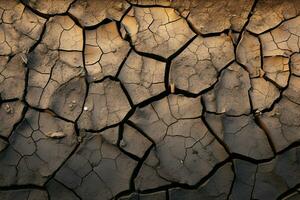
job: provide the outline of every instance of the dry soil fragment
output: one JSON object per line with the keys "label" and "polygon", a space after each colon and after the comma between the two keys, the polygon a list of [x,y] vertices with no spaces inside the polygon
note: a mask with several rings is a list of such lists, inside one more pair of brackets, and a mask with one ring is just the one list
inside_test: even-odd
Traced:
{"label": "dry soil fragment", "polygon": [[40,12],[46,14],[61,14],[66,12],[71,4],[75,0],[24,0],[23,2],[27,5]]}
{"label": "dry soil fragment", "polygon": [[120,85],[120,83],[109,79],[105,79],[105,80],[99,83],[91,83],[89,86],[89,92],[86,101],[84,105],[84,110],[79,119],[78,124],[80,128],[87,129],[99,130],[103,128],[111,125],[116,124],[122,121],[131,108],[128,100]]}
{"label": "dry soil fragment", "polygon": [[[137,187],[143,190],[152,188],[154,183],[158,183],[159,186],[167,184],[167,182],[160,179],[156,174],[157,173],[166,180],[193,185],[209,173],[216,164],[226,159],[227,155],[223,148],[209,131],[200,118],[191,119],[184,116],[184,115],[177,119],[173,115],[172,109],[169,109],[171,105],[175,111],[179,106],[179,110],[191,108],[189,107],[194,105],[199,112],[195,113],[194,117],[201,115],[201,107],[197,107],[193,104],[194,100],[193,98],[182,97],[190,100],[183,104],[173,107],[170,102],[176,102],[175,100],[169,100],[178,96],[172,95],[144,108],[137,110],[131,119],[141,129],[157,143],[152,155],[151,159],[158,160],[158,163],[154,164],[149,161],[151,163],[145,163],[137,177],[136,184]],[[148,179],[149,176],[154,176],[150,179]],[[186,106],[188,102],[191,106]]]}
{"label": "dry soil fragment", "polygon": [[[276,151],[280,151],[287,147],[292,143],[300,140],[300,120],[299,122],[300,114],[300,105],[293,102],[286,98],[284,98],[277,104],[276,104],[273,110],[267,113],[264,113],[260,118],[261,122],[268,131],[270,137],[275,147]],[[289,97],[288,95],[285,96]]]}
{"label": "dry soil fragment", "polygon": [[205,183],[196,189],[191,190],[178,188],[172,189],[170,189],[170,195],[169,199],[172,200],[182,200],[184,199],[189,200],[187,199],[194,200],[199,199],[220,200],[226,200],[230,192],[231,185],[234,177],[234,174],[231,168],[231,164],[227,163],[216,171]]}
{"label": "dry soil fragment", "polygon": [[290,59],[291,64],[290,66],[292,74],[296,76],[300,76],[300,53],[295,53],[297,54],[293,54]]}
{"label": "dry soil fragment", "polygon": [[300,166],[299,162],[300,158],[300,147],[295,148],[290,150],[284,153],[279,155],[273,160],[267,163],[259,164],[256,175],[256,180],[254,185],[253,194],[253,199],[261,199],[270,200],[275,199],[282,193],[294,187],[299,183],[300,175]]}
{"label": "dry soil fragment", "polygon": [[295,103],[300,105],[300,77],[297,77],[292,75],[290,78],[289,82],[289,86],[286,89],[283,94],[291,101]]}
{"label": "dry soil fragment", "polygon": [[243,160],[235,159],[234,162],[235,179],[233,185],[231,194],[229,199],[235,200],[246,199],[250,199],[251,197],[254,185],[255,178],[257,167],[256,165],[249,162]]}
{"label": "dry soil fragment", "polygon": [[296,147],[275,157],[274,159],[266,163],[262,163],[257,165],[244,161],[239,160],[235,160],[235,165],[236,177],[233,188],[232,193],[232,199],[235,200],[252,197],[254,199],[259,199],[270,200],[277,199],[278,196],[290,189],[296,186],[299,182],[300,175],[299,156],[299,147]]}
{"label": "dry soil fragment", "polygon": [[233,153],[239,154],[258,160],[266,159],[273,156],[273,153],[267,137],[265,133],[255,122],[252,116],[228,117],[230,116],[222,115],[206,114],[206,120],[215,133],[226,143],[229,149]]}
{"label": "dry soil fragment", "polygon": [[247,29],[248,30],[254,33],[259,34],[277,26],[279,24],[284,20],[289,19],[296,16],[300,13],[300,5],[298,1],[296,0],[287,0],[283,1],[279,0],[261,0],[263,1],[258,1],[255,7],[253,14],[250,19]]}
{"label": "dry soil fragment", "polygon": [[0,136],[8,137],[11,133],[15,124],[16,124],[21,120],[22,114],[24,108],[24,104],[19,101],[16,101],[14,102],[1,103],[0,106]]}
{"label": "dry soil fragment", "polygon": [[118,32],[117,26],[115,22],[112,22],[101,26],[96,29],[92,30],[86,30],[86,41],[84,53],[86,67],[88,74],[90,80],[99,80],[106,76],[114,76],[116,75],[121,64],[127,55],[130,47],[128,42],[122,39]]}
{"label": "dry soil fragment", "polygon": [[55,112],[58,115],[71,120],[75,121],[78,117],[82,110],[83,103],[86,92],[86,86],[85,81],[83,77],[76,77],[67,82],[63,84],[53,92],[51,97],[50,98],[50,103],[49,108]]}
{"label": "dry soil fragment", "polygon": [[48,196],[46,191],[42,190],[34,189],[17,189],[19,190],[14,190],[0,191],[0,199],[3,200],[12,200],[10,199],[19,200],[48,200]]}
{"label": "dry soil fragment", "polygon": [[214,87],[214,89],[210,91],[203,96],[206,107],[208,111],[218,113],[224,113],[230,115],[237,115],[246,114],[250,113],[250,104],[248,92],[251,86],[250,83],[249,74],[242,67],[235,63],[233,63],[227,68],[223,71],[221,73],[219,81]]}
{"label": "dry soil fragment", "polygon": [[44,37],[43,35],[42,43],[47,45],[48,49],[53,50],[57,50],[78,51],[82,51],[83,47],[83,38],[82,29],[78,26],[75,23],[70,17],[66,16],[55,16],[50,18],[46,25],[46,29]]}
{"label": "dry soil fragment", "polygon": [[135,155],[141,158],[149,148],[150,147],[152,143],[137,130],[134,128],[130,126],[125,124],[124,126],[123,137],[121,141],[120,142],[120,147],[126,151]]}
{"label": "dry soil fragment", "polygon": [[0,95],[1,99],[5,100],[17,98],[22,99],[24,93],[25,85],[25,76],[26,70],[25,65],[20,56],[20,54],[16,54],[18,55],[13,56],[8,62],[1,63],[0,68]]}
{"label": "dry soil fragment", "polygon": [[129,184],[132,173],[137,163],[137,162],[128,157],[124,154],[116,147],[106,142],[101,136],[92,133],[88,133],[84,140],[80,146],[67,162],[61,168],[56,175],[55,178],[74,191],[83,199],[97,200],[100,199],[110,199],[120,192],[129,189]]}
{"label": "dry soil fragment", "polygon": [[106,129],[103,131],[99,132],[99,133],[104,140],[108,143],[110,144],[117,145],[117,144],[119,137],[119,126],[115,127],[113,127]]}
{"label": "dry soil fragment", "polygon": [[209,1],[203,0],[183,0],[172,0],[172,7],[177,8],[183,15],[185,12],[189,12],[187,19],[198,32],[202,34],[207,34],[212,33],[221,32],[227,29],[232,29],[236,31],[241,31],[248,18],[249,13],[254,2],[253,0],[213,0]]}
{"label": "dry soil fragment", "polygon": [[75,121],[81,112],[86,91],[86,84],[83,76],[84,74],[81,52],[52,51],[47,48],[46,45],[41,44],[30,54],[28,62],[29,72],[29,76],[26,99],[28,103],[32,106],[44,109],[49,108],[59,115],[70,120]]}
{"label": "dry soil fragment", "polygon": [[[300,34],[300,26],[299,28],[300,20],[300,16],[295,18],[294,18],[287,21],[283,23],[278,27],[271,31],[263,34],[259,36],[261,40],[263,53],[264,56],[288,56],[294,52],[299,52],[300,46],[300,42],[299,38]],[[300,6],[299,2],[295,3],[300,7]]]}
{"label": "dry soil fragment", "polygon": [[[75,130],[73,124],[54,117],[47,113],[42,112],[38,112],[34,110],[28,110],[24,119],[13,132],[9,139],[10,146],[0,153],[0,169],[1,167],[0,176],[2,181],[0,183],[1,186],[17,185],[37,185],[42,186],[55,171],[65,160],[73,150],[76,144]],[[66,136],[62,138],[50,138],[48,135],[55,132],[61,132]]]}
{"label": "dry soil fragment", "polygon": [[[194,123],[195,130],[190,130],[190,135],[186,136],[184,132],[181,130],[176,133],[178,135],[167,135],[162,141],[158,143],[156,148],[153,151],[156,156],[156,158],[159,162],[155,165],[149,166],[153,169],[150,176],[157,176],[156,173],[161,177],[169,181],[192,185],[196,184],[199,180],[208,175],[215,165],[225,160],[227,156],[226,152],[208,130],[204,128],[199,120],[198,123]],[[146,169],[141,169],[137,177],[137,184],[139,189],[150,189],[152,183],[147,179],[148,173]],[[188,127],[189,130],[192,127]],[[147,161],[146,163],[143,165],[147,165]]]}
{"label": "dry soil fragment", "polygon": [[251,79],[251,83],[252,87],[250,91],[250,95],[252,103],[252,108],[255,110],[259,110],[259,111],[270,108],[273,104],[275,100],[279,98],[280,94],[279,89],[274,85],[271,82],[267,81],[263,78],[253,78],[255,79]]}
{"label": "dry soil fragment", "polygon": [[4,150],[4,148],[5,150],[8,145],[9,145],[8,142],[3,139],[0,138],[0,152]]}
{"label": "dry soil fragment", "polygon": [[39,38],[46,20],[34,14],[21,3],[19,1],[13,0],[8,1],[6,0],[0,0],[0,13],[1,17],[0,22],[0,55],[14,55],[22,52],[27,54],[29,50]]}
{"label": "dry soil fragment", "polygon": [[79,200],[79,199],[74,193],[74,192],[69,189],[68,189],[60,183],[58,182],[54,179],[51,179],[46,185],[47,190],[50,198],[52,200],[59,200],[63,198],[65,200]]}
{"label": "dry soil fragment", "polygon": [[273,57],[265,57],[263,61],[264,65],[263,64],[263,69],[265,72],[265,76],[271,80],[275,83],[280,87],[285,87],[288,83],[289,76],[290,74],[289,63],[289,59],[285,57],[277,56]]}
{"label": "dry soil fragment", "polygon": [[249,73],[251,78],[260,76],[261,65],[260,44],[258,38],[252,35],[247,32],[244,32],[242,36],[241,40],[237,47],[236,56],[237,61],[243,65],[246,66],[247,70]]}
{"label": "dry soil fragment", "polygon": [[[192,120],[187,120],[190,118],[197,118],[201,116],[202,112],[202,107],[200,103],[200,98],[190,98],[178,95],[169,95],[169,96],[159,101],[156,101],[149,105],[145,107],[137,109],[133,116],[130,119],[137,125],[150,137],[156,142],[161,141],[165,135],[167,131],[167,127],[171,125],[175,126],[176,122],[179,120],[184,120],[188,125],[188,122],[192,122]],[[181,130],[177,130],[182,132],[185,127],[181,127]],[[187,112],[192,109],[193,109],[193,112]],[[193,123],[189,123],[191,128]],[[190,134],[187,131],[186,134]]]}
{"label": "dry soil fragment", "polygon": [[157,173],[156,168],[157,168],[159,164],[159,160],[154,151],[151,151],[147,158],[142,165],[138,175],[135,179],[135,188],[142,191],[143,190],[151,188],[158,188],[156,187],[167,185],[171,183],[169,182],[163,178]]}
{"label": "dry soil fragment", "polygon": [[132,51],[122,68],[120,73],[118,77],[124,85],[130,96],[134,104],[142,103],[141,102],[157,95],[165,91],[164,79],[165,73],[165,68],[166,64],[162,62],[150,58],[144,57],[139,55]]}
{"label": "dry soil fragment", "polygon": [[195,34],[190,29],[186,21],[177,14],[174,9],[168,8],[154,7],[148,8],[134,7],[132,11],[127,14],[122,21],[122,23],[131,38],[133,44],[138,51],[159,55],[166,58],[173,54],[181,47],[192,38]]}
{"label": "dry soil fragment", "polygon": [[234,60],[234,48],[231,40],[229,36],[219,36],[203,38],[198,36],[186,49],[173,60],[171,64],[170,77],[170,81],[174,82],[175,86],[180,89],[188,91],[192,93],[198,93],[208,88],[212,85],[217,81],[218,73],[221,70],[229,63]]}
{"label": "dry soil fragment", "polygon": [[86,84],[83,76],[84,74],[83,60],[82,56],[83,42],[82,30],[74,23],[72,19],[66,16],[57,16],[50,18],[50,19],[46,26],[46,30],[41,42],[29,55],[27,65],[29,69],[27,93],[26,98],[27,102],[32,106],[44,109],[50,109],[59,115],[70,120],[75,121],[81,112],[86,90]]}
{"label": "dry soil fragment", "polygon": [[119,21],[123,15],[129,7],[129,5],[127,1],[121,0],[77,0],[70,8],[69,12],[78,19],[82,26],[92,26],[98,24],[107,18]]}

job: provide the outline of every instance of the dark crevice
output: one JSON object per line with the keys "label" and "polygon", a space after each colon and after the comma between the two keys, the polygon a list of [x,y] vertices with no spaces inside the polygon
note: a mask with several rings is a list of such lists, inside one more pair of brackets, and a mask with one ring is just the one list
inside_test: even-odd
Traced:
{"label": "dark crevice", "polygon": [[115,76],[116,77],[118,77],[123,67],[126,62],[127,59],[132,51],[132,49],[130,49],[126,55],[118,68],[118,70]]}
{"label": "dark crevice", "polygon": [[[207,181],[223,166],[229,162],[233,163],[231,166],[234,173],[234,178],[231,184],[229,193],[226,199],[230,199],[230,197],[236,177],[233,160],[238,159],[244,160],[256,165],[262,163],[270,162],[277,156],[282,154],[294,148],[300,147],[300,141],[293,142],[289,146],[277,153],[268,129],[262,122],[259,115],[253,108],[252,101],[248,91],[251,109],[251,113],[246,116],[253,115],[255,122],[265,133],[274,154],[271,158],[257,160],[237,153],[231,153],[226,143],[215,133],[206,120],[205,113],[213,113],[206,110],[205,104],[203,98],[201,98],[201,103],[203,107],[201,119],[209,131],[222,146],[228,154],[228,157],[223,161],[215,165],[211,171],[203,178],[193,185],[182,184],[171,181],[171,184],[143,191],[137,191],[135,187],[135,180],[142,166],[149,155],[156,145],[153,139],[147,135],[144,131],[133,122],[129,120],[136,110],[158,101],[168,96],[171,92],[169,79],[172,61],[176,57],[186,49],[198,36],[207,37],[211,37],[230,34],[232,30],[227,28],[221,32],[217,32],[204,34],[199,32],[187,18],[186,20],[189,27],[196,35],[194,36],[173,54],[167,58],[156,54],[138,51],[133,44],[129,35],[126,35],[125,40],[129,42],[131,48],[121,63],[115,76],[106,76],[100,80],[94,81],[89,81],[87,71],[85,65],[85,58],[84,53],[86,40],[85,31],[96,29],[101,26],[112,22],[116,22],[119,34],[122,38],[121,29],[121,22],[132,8],[132,6],[147,8],[155,7],[170,8],[173,6],[151,5],[139,5],[130,3],[131,6],[127,9],[119,21],[115,21],[107,18],[103,20],[99,23],[91,26],[83,26],[77,18],[69,13],[70,8],[77,1],[75,0],[68,7],[67,12],[59,14],[45,14],[36,10],[29,6],[27,0],[20,0],[25,7],[38,16],[42,17],[46,20],[39,38],[29,50],[29,55],[40,44],[45,33],[47,24],[50,18],[56,16],[69,16],[74,22],[78,26],[82,28],[84,44],[83,45],[82,56],[85,73],[85,77],[86,91],[81,112],[78,116],[75,121],[70,120],[60,116],[50,109],[42,109],[31,106],[26,101],[28,82],[29,69],[26,64],[25,89],[22,99],[15,98],[11,99],[0,99],[0,104],[9,102],[20,101],[25,104],[20,120],[13,126],[13,132],[24,119],[28,109],[33,109],[40,112],[45,112],[50,114],[54,117],[74,124],[77,137],[83,131],[92,132],[97,133],[113,127],[119,126],[119,135],[117,145],[120,151],[132,159],[138,161],[138,163],[134,170],[130,179],[129,189],[120,193],[115,196],[116,199],[135,192],[146,194],[162,191],[166,192],[166,199],[169,200],[169,189],[176,188],[195,190]],[[126,96],[131,107],[130,111],[126,115],[120,122],[103,128],[99,130],[83,130],[78,127],[78,121],[83,111],[84,106],[89,93],[89,87],[91,83],[99,83],[107,79],[119,82],[123,92]],[[138,104],[134,104],[126,88],[118,77],[128,57],[132,51],[142,56],[166,63],[165,75],[164,77],[165,91]],[[152,144],[141,158],[127,151],[120,147],[120,142],[123,138],[124,126],[125,124],[137,130],[142,135],[149,140]],[[13,185],[0,187],[1,191],[29,189],[46,190],[49,198],[49,192],[45,189],[50,180],[54,180],[63,185],[66,189],[70,191],[80,199],[82,199],[76,192],[59,181],[54,178],[56,174],[74,154],[80,145],[78,142],[73,150],[42,186],[33,185],[29,184],[25,185]],[[255,0],[248,15],[247,20],[243,26],[238,37],[237,42],[234,46],[234,51],[236,54],[236,49],[241,40],[243,32],[247,31],[252,35],[258,38],[260,44],[261,62],[261,66],[263,69],[263,58],[262,43],[259,35],[266,33],[275,29],[287,21],[296,18],[297,16],[281,21],[278,25],[259,34],[252,33],[246,29],[252,16],[258,0]],[[229,63],[218,72],[217,80],[209,87],[196,94],[175,87],[175,94],[182,95],[188,97],[196,98],[212,90],[219,81],[223,70],[227,69],[232,63],[236,62],[247,71],[247,67],[234,60]],[[291,73],[290,72],[287,86],[282,88],[274,81],[265,76],[263,78],[276,86],[280,91],[280,96],[274,101],[270,107],[259,112],[261,113],[272,111],[277,103],[284,97],[283,93],[288,86],[290,81]],[[280,195],[277,199],[282,199],[299,190],[300,185],[298,184]],[[4,141],[8,142],[8,137],[0,136]],[[221,115],[217,113],[212,114]]]}
{"label": "dark crevice", "polygon": [[127,125],[135,129],[142,135],[146,138],[154,145],[156,145],[154,140],[150,137],[141,129],[133,122],[129,120],[126,122]]}
{"label": "dark crevice", "polygon": [[49,176],[47,180],[43,185],[45,187],[46,184],[55,177],[56,174],[65,164],[73,155],[77,150],[79,148],[80,144],[81,143],[77,143],[73,150],[72,151],[68,156],[61,164],[51,175],[52,176]]}
{"label": "dark crevice", "polygon": [[171,182],[171,184],[151,189],[144,190],[142,191],[137,191],[143,194],[147,194],[156,192],[163,191],[175,188],[180,188],[189,190],[193,190],[197,189],[206,182],[222,167],[229,162],[230,162],[230,159],[228,158],[216,164],[208,174],[199,180],[196,184],[192,185],[184,184],[175,182]]}
{"label": "dark crevice", "polygon": [[123,140],[124,128],[124,123],[123,123],[119,125],[118,139],[117,143],[117,147],[118,147],[120,151],[132,159],[136,161],[140,161],[140,158],[132,153],[131,153],[127,151],[121,147],[121,141]]}
{"label": "dark crevice", "polygon": [[75,125],[76,135],[79,136],[80,134],[80,129],[78,123],[78,121],[84,110],[84,106],[86,102],[88,96],[89,90],[88,74],[86,69],[85,62],[85,58],[84,53],[85,49],[86,37],[85,30],[82,29],[83,41],[82,57],[83,67],[85,73],[83,74],[86,76],[84,76],[86,91],[84,98],[84,100],[82,104],[81,112],[80,113],[75,121]]}
{"label": "dark crevice", "polygon": [[43,190],[44,192],[45,188],[45,187],[37,185],[31,184],[28,184],[24,185],[16,185],[4,186],[0,186],[0,191],[4,191],[17,190],[22,190],[26,189],[33,190]]}
{"label": "dark crevice", "polygon": [[273,27],[262,32],[258,34],[254,33],[249,30],[246,30],[249,32],[253,35],[257,37],[260,35],[270,32],[282,25],[284,22],[294,19],[300,16],[300,15],[295,15],[297,16],[293,16],[293,17],[282,20],[280,23]]}
{"label": "dark crevice", "polygon": [[294,196],[295,194],[299,196],[300,199],[300,183],[296,185],[280,195],[277,199],[278,200],[285,200],[283,199],[289,200],[286,198]]}
{"label": "dark crevice", "polygon": [[258,166],[256,166],[255,173],[254,172],[254,177],[253,184],[250,197],[252,200],[253,196],[253,195],[255,187],[256,180],[257,176]]}
{"label": "dark crevice", "polygon": [[144,101],[140,103],[135,105],[135,107],[142,108],[150,104],[160,100],[168,96],[168,92],[165,91],[155,96],[151,97]]}
{"label": "dark crevice", "polygon": [[34,9],[30,6],[28,4],[28,0],[20,0],[20,1],[25,7],[25,8],[29,9],[32,13],[36,14],[36,15],[45,19],[49,19],[49,18],[54,16],[57,14],[45,14],[39,11]]}
{"label": "dark crevice", "polygon": [[54,178],[52,179],[57,182],[67,189],[68,190],[73,194],[79,199],[81,200],[82,199],[74,190],[70,188],[60,181]]}
{"label": "dark crevice", "polygon": [[223,71],[225,70],[231,65],[235,62],[237,61],[234,60],[230,62],[219,71],[217,76],[217,80],[207,88],[202,90],[199,93],[195,94],[197,93],[192,93],[186,90],[178,89],[180,88],[175,87],[175,91],[174,94],[178,94],[183,95],[187,97],[190,97],[195,98],[199,97],[199,96],[207,93],[213,89],[214,89],[214,88],[219,81]]}
{"label": "dark crevice", "polygon": [[218,142],[224,149],[227,153],[229,155],[230,155],[230,151],[228,146],[227,145],[213,130],[209,124],[206,120],[205,115],[206,109],[205,104],[203,98],[201,98],[202,109],[202,113],[201,118],[206,127],[209,131],[215,138]]}
{"label": "dark crevice", "polygon": [[[130,44],[131,49],[137,54],[141,56],[148,57],[146,58],[151,58],[155,60],[163,62],[167,62],[167,59],[159,55],[151,53],[138,51],[133,44],[131,39],[129,35],[127,33],[124,39],[126,41]],[[120,31],[120,29],[119,27],[119,33],[122,38]],[[120,27],[120,24],[118,26]]]}
{"label": "dark crevice", "polygon": [[271,148],[274,155],[276,155],[276,149],[273,141],[272,140],[271,135],[270,137],[270,132],[265,124],[261,121],[259,116],[255,114],[254,115],[254,120],[257,125],[263,130],[267,138],[268,142],[269,143]]}
{"label": "dark crevice", "polygon": [[254,8],[255,9],[258,2],[258,0],[256,0],[254,1],[249,13],[248,14],[246,23],[244,25],[241,30],[237,40],[237,45],[240,43],[243,33],[246,29],[246,28],[249,23],[252,16],[254,12]]}
{"label": "dark crevice", "polygon": [[129,190],[123,191],[121,192],[115,196],[115,199],[119,199],[120,197],[131,194],[131,193],[135,192],[135,182],[134,184],[135,179],[137,176],[143,164],[147,158],[154,146],[153,143],[147,150],[143,156],[139,161],[137,165],[134,170],[130,179],[129,188]]}
{"label": "dark crevice", "polygon": [[156,4],[150,4],[152,5],[148,4],[138,4],[130,2],[127,0],[125,1],[131,5],[131,6],[145,8],[151,8],[155,7],[162,8],[172,8],[169,6],[162,5]]}
{"label": "dark crevice", "polygon": [[237,178],[236,174],[235,167],[233,160],[231,160],[231,169],[232,171],[234,176],[233,177],[232,183],[231,184],[230,189],[227,196],[226,200],[231,200],[231,195],[233,190],[234,184]]}
{"label": "dark crevice", "polygon": [[92,30],[96,29],[101,26],[107,24],[112,23],[110,22],[114,22],[114,21],[108,18],[105,18],[105,19],[100,22],[100,23],[90,26],[84,26],[82,27],[86,30]]}

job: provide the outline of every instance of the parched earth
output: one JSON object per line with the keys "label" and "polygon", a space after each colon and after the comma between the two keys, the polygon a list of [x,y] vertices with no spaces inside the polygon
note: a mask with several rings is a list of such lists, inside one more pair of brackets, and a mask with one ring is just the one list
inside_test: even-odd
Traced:
{"label": "parched earth", "polygon": [[109,199],[132,200],[272,200],[277,199],[300,200],[300,0],[77,0],[0,0],[0,200],[104,200]]}

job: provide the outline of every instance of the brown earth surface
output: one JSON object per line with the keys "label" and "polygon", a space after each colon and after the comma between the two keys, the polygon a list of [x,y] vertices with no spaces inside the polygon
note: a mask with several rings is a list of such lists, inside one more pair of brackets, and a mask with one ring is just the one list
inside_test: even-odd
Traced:
{"label": "brown earth surface", "polygon": [[300,200],[300,0],[86,0],[0,0],[0,200],[106,200],[110,199],[131,200],[271,200],[277,199]]}

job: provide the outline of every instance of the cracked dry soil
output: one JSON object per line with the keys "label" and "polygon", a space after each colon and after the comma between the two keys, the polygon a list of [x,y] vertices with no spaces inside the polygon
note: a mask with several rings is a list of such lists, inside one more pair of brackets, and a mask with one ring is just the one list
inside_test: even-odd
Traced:
{"label": "cracked dry soil", "polygon": [[109,199],[132,200],[277,200],[300,200],[300,0],[93,0],[0,0],[0,200],[105,200]]}

